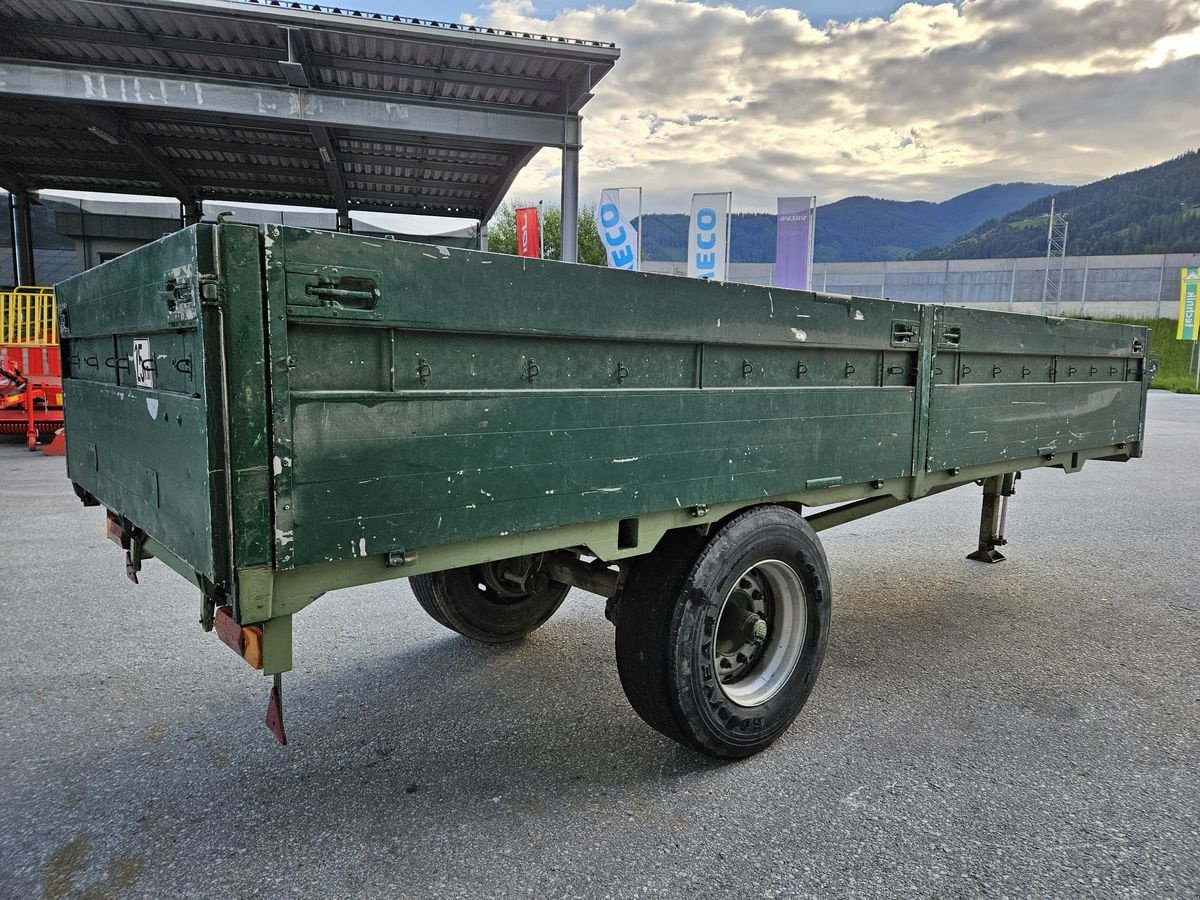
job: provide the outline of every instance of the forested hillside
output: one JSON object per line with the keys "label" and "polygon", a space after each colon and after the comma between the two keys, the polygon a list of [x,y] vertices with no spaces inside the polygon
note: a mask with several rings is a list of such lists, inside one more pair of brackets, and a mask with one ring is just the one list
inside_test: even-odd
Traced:
{"label": "forested hillside", "polygon": [[[1054,194],[1056,212],[1065,214],[1069,223],[1067,252],[1071,255],[1195,252],[1200,250],[1200,151],[1192,151],[1155,166],[1115,176]],[[1004,216],[983,224],[951,243],[916,253],[918,259],[1029,257],[1045,254],[1050,198],[1046,196]]]}

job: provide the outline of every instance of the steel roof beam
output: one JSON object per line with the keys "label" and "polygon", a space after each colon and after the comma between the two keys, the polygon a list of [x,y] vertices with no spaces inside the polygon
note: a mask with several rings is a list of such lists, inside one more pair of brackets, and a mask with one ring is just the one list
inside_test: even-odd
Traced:
{"label": "steel roof beam", "polygon": [[314,66],[324,67],[363,73],[399,76],[434,81],[443,81],[475,86],[496,87],[543,92],[558,95],[563,92],[563,82],[556,80],[531,78],[527,76],[485,73],[451,68],[374,60],[367,60],[325,53],[310,52],[309,59]]}
{"label": "steel roof beam", "polygon": [[[497,167],[406,160],[394,157],[339,153],[337,157],[342,164],[353,164],[388,167],[394,169],[413,169],[472,175],[493,179],[503,174],[503,170]],[[168,157],[176,168],[183,171],[202,169],[237,172],[247,172],[247,162],[222,159],[200,159],[192,157],[172,156]],[[250,152],[278,157],[293,162],[321,162],[319,154],[310,152],[303,156],[274,152],[268,149]],[[342,173],[345,180],[360,180],[376,178],[413,178],[389,173],[379,175],[369,174],[343,169]],[[291,172],[316,173],[324,169],[310,166],[284,164],[271,169],[272,173],[287,173]],[[122,162],[119,158],[97,156],[97,161]],[[64,158],[77,159],[79,154],[69,151],[61,154]],[[430,181],[430,185],[439,184],[468,182]]]}
{"label": "steel roof beam", "polygon": [[126,160],[127,165],[131,165],[135,168],[107,169],[92,165],[72,165],[68,163],[51,162],[44,165],[22,165],[21,170],[30,185],[40,185],[45,179],[64,178],[89,178],[114,179],[130,181],[154,181],[153,177],[147,174],[144,169],[138,168],[136,161]]}
{"label": "steel roof beam", "polygon": [[0,186],[10,194],[16,194],[27,190],[27,183],[23,174],[16,171],[6,163],[0,163]]}
{"label": "steel roof beam", "polygon": [[114,146],[112,153],[92,150],[84,150],[60,147],[48,148],[33,148],[19,144],[4,145],[6,150],[20,154],[22,158],[22,168],[28,171],[45,171],[44,167],[39,170],[40,160],[45,159],[52,161],[48,165],[58,165],[63,162],[78,162],[107,163],[122,165],[132,165],[128,154],[120,152],[120,148]]}
{"label": "steel roof beam", "polygon": [[[482,205],[469,199],[447,198],[431,198],[420,194],[403,192],[368,191],[356,193],[353,210],[375,209],[385,211],[390,208],[402,207],[425,212],[441,212],[466,218],[478,218],[483,209]],[[272,186],[261,183],[234,181],[207,182],[206,189],[201,192],[206,200],[221,200],[255,202],[264,202],[259,199],[248,199],[250,194],[271,198],[269,202],[277,202],[286,205],[300,206],[327,203],[329,199],[328,194],[318,191],[307,191],[299,198],[297,189],[284,186]]]}
{"label": "steel roof beam", "polygon": [[176,157],[172,160],[178,169],[184,172],[204,170],[240,173],[249,177],[260,171],[274,175],[296,174],[317,177],[324,177],[324,168],[320,166],[283,164],[266,167],[248,165],[245,161],[214,160]]}
{"label": "steel roof beam", "polygon": [[235,43],[213,40],[149,34],[105,28],[39,21],[23,18],[0,17],[0,27],[11,36],[29,35],[34,37],[153,50],[185,53],[204,56],[223,56],[274,62],[287,59],[286,49]]}
{"label": "steel roof beam", "polygon": [[363,128],[377,133],[438,135],[443,138],[489,141],[494,143],[565,147],[580,145],[579,117],[495,108],[484,109],[466,104],[404,102],[336,91],[244,84],[176,76],[146,77],[142,74],[109,67],[67,66],[24,60],[0,59],[5,78],[0,83],[0,96],[107,105],[143,111],[172,108],[196,115],[228,115],[253,121],[295,125]]}
{"label": "steel roof beam", "polygon": [[343,163],[380,166],[482,175],[488,177],[496,177],[503,174],[504,166],[493,164],[476,164],[446,160],[446,161],[421,157],[391,156],[375,154],[352,153],[341,151],[339,157]]}
{"label": "steel roof beam", "polygon": [[[315,148],[218,139],[176,137],[169,135],[146,135],[145,140],[158,150],[192,150],[219,153],[229,153],[276,157],[299,160],[320,160],[319,152]],[[482,162],[476,163],[383,152],[379,153],[350,152],[338,149],[338,157],[343,164],[383,165],[400,168],[412,168],[485,175],[493,177],[503,173],[506,163]],[[195,161],[185,157],[167,156],[173,163],[190,164]]]}
{"label": "steel roof beam", "polygon": [[503,201],[517,175],[534,157],[541,148],[534,146],[525,149],[523,153],[515,159],[511,168],[503,179],[495,188],[492,198],[483,210],[480,216],[481,223],[486,224],[492,217]]}
{"label": "steel roof beam", "polygon": [[577,113],[593,96],[591,92],[597,80],[592,66],[588,65],[581,70],[571,81],[563,93],[559,110],[568,113]]}
{"label": "steel roof beam", "polygon": [[[477,202],[452,198],[432,198],[419,194],[377,191],[369,191],[356,194],[356,198],[381,204],[401,205],[426,212],[442,212],[464,218],[479,218],[484,207]],[[367,205],[356,201],[354,210],[363,209]]]}
{"label": "steel roof beam", "polygon": [[63,181],[45,181],[39,184],[36,190],[84,191],[123,194],[131,194],[141,196],[153,195],[156,182],[150,179],[127,179],[110,184],[101,184],[100,180],[108,177],[93,175],[88,178],[73,178]]}
{"label": "steel roof beam", "polygon": [[206,195],[209,188],[240,189],[251,191],[272,191],[278,193],[300,192],[309,195],[319,195],[327,199],[331,198],[327,182],[320,171],[315,171],[315,177],[310,179],[298,178],[290,173],[278,173],[279,177],[290,179],[286,182],[276,181],[268,181],[254,177],[242,179],[236,178],[212,178],[201,176],[194,177],[196,195]]}
{"label": "steel roof beam", "polygon": [[347,172],[345,178],[350,183],[369,185],[383,185],[435,190],[457,191],[479,195],[485,198],[494,189],[492,184],[433,180],[390,175],[371,175],[351,172]]}
{"label": "steel roof beam", "polygon": [[[228,153],[301,159],[311,161],[320,159],[319,152],[311,146],[305,147],[263,143],[251,143],[231,140],[177,137],[166,135],[148,135],[145,139],[152,146],[159,150],[189,150],[218,153]],[[171,156],[170,159],[181,162],[190,162],[187,158]]]}
{"label": "steel roof beam", "polygon": [[[338,230],[350,231],[349,207],[346,186],[338,156],[336,143],[328,126],[309,124],[308,129],[316,147],[327,177],[336,208]],[[287,59],[279,64],[283,76],[290,85],[298,89],[311,87],[313,81],[304,31],[288,27],[285,31],[287,51]]]}
{"label": "steel roof beam", "polygon": [[[103,107],[86,106],[79,110],[80,118],[87,124],[88,130],[100,139],[128,148],[168,193],[186,204],[193,200],[191,189],[163,160],[155,151],[129,130],[121,118]],[[5,86],[0,82],[0,94]]]}
{"label": "steel roof beam", "polygon": [[[486,182],[473,182],[430,179],[388,174],[370,174],[347,171],[342,176],[346,183],[372,184],[405,186],[430,189],[467,190],[476,193],[488,194],[493,190],[493,184]],[[205,171],[246,174],[248,168],[240,162],[187,159],[176,159],[177,167],[186,173],[189,181],[204,182],[204,176],[193,173]],[[317,178],[323,174],[323,169],[297,166],[280,166],[272,169],[271,173],[282,177]],[[75,171],[56,173],[60,174],[80,174],[86,170]],[[247,185],[254,182],[247,180]]]}

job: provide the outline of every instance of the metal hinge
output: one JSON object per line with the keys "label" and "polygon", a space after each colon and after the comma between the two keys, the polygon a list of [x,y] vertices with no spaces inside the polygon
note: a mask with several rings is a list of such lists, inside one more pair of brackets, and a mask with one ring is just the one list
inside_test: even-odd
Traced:
{"label": "metal hinge", "polygon": [[219,281],[217,275],[209,275],[203,274],[199,276],[198,281],[201,302],[205,304],[213,304],[219,302],[220,298],[220,294]]}

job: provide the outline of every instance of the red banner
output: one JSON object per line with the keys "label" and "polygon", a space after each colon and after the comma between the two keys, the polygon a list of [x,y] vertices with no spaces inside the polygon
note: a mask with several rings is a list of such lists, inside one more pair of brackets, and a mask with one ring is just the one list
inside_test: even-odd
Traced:
{"label": "red banner", "polygon": [[517,255],[523,257],[541,258],[541,249],[538,210],[535,206],[528,208],[519,208],[515,210],[516,221]]}

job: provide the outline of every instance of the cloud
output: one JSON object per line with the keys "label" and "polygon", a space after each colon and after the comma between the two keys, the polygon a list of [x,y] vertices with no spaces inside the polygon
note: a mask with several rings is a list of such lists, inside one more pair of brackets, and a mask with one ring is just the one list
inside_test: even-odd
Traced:
{"label": "cloud", "polygon": [[[935,5],[905,4],[889,17],[816,26],[794,9],[742,9],[682,0],[637,0],[624,7],[593,6],[539,18],[528,0],[494,0],[480,20],[501,27],[613,41],[623,54],[585,109],[581,185],[585,203],[605,186],[643,184],[648,211],[684,211],[693,190],[733,190],[739,210],[772,210],[777,195],[817,193],[822,203],[855,193],[906,199],[940,199],[994,182],[1018,180],[1081,183],[1161,161],[1200,143],[1193,121],[1200,71],[1200,2],[1185,0],[975,0]],[[556,198],[561,154],[543,150],[518,178],[510,197]]]}

